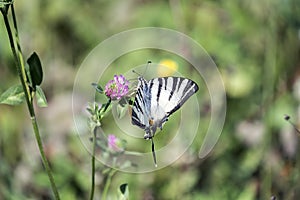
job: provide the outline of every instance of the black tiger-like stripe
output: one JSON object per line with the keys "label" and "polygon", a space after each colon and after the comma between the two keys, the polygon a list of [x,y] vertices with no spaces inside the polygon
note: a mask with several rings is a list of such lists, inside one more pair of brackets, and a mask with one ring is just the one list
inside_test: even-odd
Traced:
{"label": "black tiger-like stripe", "polygon": [[144,101],[140,88],[137,92],[134,103],[135,106],[136,104],[137,109],[144,114],[144,112],[140,105],[145,103],[142,101]]}
{"label": "black tiger-like stripe", "polygon": [[188,83],[184,89],[183,94],[181,98],[180,105],[183,105],[187,99],[191,96],[196,92],[197,92],[198,88],[198,87],[195,83],[190,80],[189,79]]}
{"label": "black tiger-like stripe", "polygon": [[157,96],[156,101],[159,102],[160,95],[162,87],[163,86],[162,79],[158,79],[159,84],[158,85],[158,92],[156,98]]}
{"label": "black tiger-like stripe", "polygon": [[163,78],[164,82],[164,89],[167,90],[167,81],[168,77],[165,77]]}
{"label": "black tiger-like stripe", "polygon": [[172,79],[172,91],[171,89],[170,94],[168,99],[169,101],[172,97],[176,88],[176,83],[178,78],[176,77],[170,77],[167,79]]}
{"label": "black tiger-like stripe", "polygon": [[179,87],[177,88],[177,92],[178,92],[184,79],[182,78],[178,78],[179,80],[179,84],[178,82]]}

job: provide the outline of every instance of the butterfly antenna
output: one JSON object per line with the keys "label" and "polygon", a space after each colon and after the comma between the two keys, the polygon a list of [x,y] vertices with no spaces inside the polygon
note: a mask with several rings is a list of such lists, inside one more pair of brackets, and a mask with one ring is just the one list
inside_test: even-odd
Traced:
{"label": "butterfly antenna", "polygon": [[134,70],[131,71],[139,76],[143,76],[141,74]]}
{"label": "butterfly antenna", "polygon": [[290,123],[296,131],[299,135],[300,134],[300,130],[297,128],[296,124],[295,124],[289,119],[292,118],[288,115],[286,115],[285,114],[284,119]]}
{"label": "butterfly antenna", "polygon": [[[149,61],[148,61],[145,69],[143,73],[144,74],[145,74],[148,68],[148,66],[153,62]],[[132,72],[136,74],[140,77],[142,77],[144,76],[133,69]]]}
{"label": "butterfly antenna", "polygon": [[146,67],[143,74],[146,74],[146,72],[148,69],[148,68],[152,62],[149,60],[147,63]]}
{"label": "butterfly antenna", "polygon": [[154,143],[153,138],[151,138],[152,147],[152,151],[154,162],[156,168],[157,166],[156,157]]}

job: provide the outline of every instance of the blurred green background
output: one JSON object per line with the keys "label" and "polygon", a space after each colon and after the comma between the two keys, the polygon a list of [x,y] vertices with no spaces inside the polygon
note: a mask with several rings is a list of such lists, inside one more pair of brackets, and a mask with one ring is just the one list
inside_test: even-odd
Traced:
{"label": "blurred green background", "polygon": [[[20,1],[16,0],[15,5],[22,48],[26,59],[34,50],[39,54],[44,70],[44,80],[42,87],[45,91],[49,104],[48,108],[37,108],[37,116],[46,152],[51,164],[62,199],[88,199],[90,183],[90,156],[80,142],[73,128],[71,101],[73,83],[77,70],[87,55],[97,44],[116,33],[138,27],[163,27],[177,30],[186,34],[202,45],[215,61],[222,75],[227,95],[227,114],[224,128],[221,136],[213,151],[206,159],[200,160],[197,155],[203,137],[197,137],[187,152],[174,164],[158,171],[142,174],[117,173],[114,177],[110,189],[109,198],[114,199],[119,185],[129,183],[130,199],[270,199],[273,195],[279,199],[300,199],[300,172],[299,135],[288,122],[284,121],[284,114],[289,114],[296,126],[300,127],[300,2],[296,0],[235,1],[231,0],[225,1],[218,0],[208,1],[191,0],[187,1],[171,0],[167,1],[147,0],[111,1],[95,0],[83,1],[65,0],[61,1],[37,0]],[[53,199],[49,182],[40,160],[28,113],[24,105],[15,107],[0,105],[0,199]],[[0,21],[0,93],[19,81],[12,57],[3,20]],[[118,62],[119,66],[133,66],[144,63],[150,58],[141,56],[126,56]],[[205,112],[205,104],[209,99],[201,99],[202,91],[197,94],[203,114],[200,125],[207,128],[210,118],[209,109]],[[97,163],[96,190],[95,199],[99,199],[105,178],[101,173],[101,163]],[[169,54],[154,53],[152,60],[158,62],[163,59],[173,59]],[[123,71],[107,70],[108,78]],[[149,146],[146,141],[140,140],[141,145]],[[109,126],[110,120],[104,120],[105,126]],[[165,136],[159,136],[162,142]]]}

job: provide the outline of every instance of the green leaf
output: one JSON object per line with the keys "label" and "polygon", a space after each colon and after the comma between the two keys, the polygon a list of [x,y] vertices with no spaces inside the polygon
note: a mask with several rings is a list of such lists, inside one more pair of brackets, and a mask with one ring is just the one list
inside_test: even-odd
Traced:
{"label": "green leaf", "polygon": [[30,75],[32,80],[32,86],[35,90],[36,86],[40,85],[43,79],[43,75],[42,66],[39,58],[37,54],[35,52],[28,58],[27,62],[29,66]]}
{"label": "green leaf", "polygon": [[103,89],[101,86],[95,83],[92,83],[92,85],[96,90],[98,92],[101,94],[102,94],[104,90]]}
{"label": "green leaf", "polygon": [[25,101],[25,95],[23,89],[21,85],[14,85],[4,92],[0,97],[0,103],[3,104],[14,105],[18,105]]}
{"label": "green leaf", "polygon": [[119,196],[118,200],[127,200],[129,199],[129,195],[128,184],[126,183],[121,185],[120,184],[119,191]]}
{"label": "green leaf", "polygon": [[36,95],[37,105],[40,107],[46,107],[48,106],[47,101],[47,100],[43,91],[41,87],[37,86],[36,89]]}

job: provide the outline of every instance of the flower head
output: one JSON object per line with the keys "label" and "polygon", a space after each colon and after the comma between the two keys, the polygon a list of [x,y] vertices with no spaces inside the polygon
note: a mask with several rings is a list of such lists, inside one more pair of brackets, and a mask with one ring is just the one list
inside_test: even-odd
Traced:
{"label": "flower head", "polygon": [[120,147],[122,146],[121,144],[121,140],[114,135],[113,134],[109,134],[108,137],[108,149],[113,152],[119,152],[123,151],[124,148]]}
{"label": "flower head", "polygon": [[105,88],[105,93],[110,99],[114,100],[118,100],[120,99],[128,93],[129,87],[129,81],[122,75],[114,75],[114,79],[109,81],[106,85]]}

